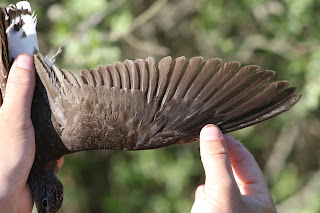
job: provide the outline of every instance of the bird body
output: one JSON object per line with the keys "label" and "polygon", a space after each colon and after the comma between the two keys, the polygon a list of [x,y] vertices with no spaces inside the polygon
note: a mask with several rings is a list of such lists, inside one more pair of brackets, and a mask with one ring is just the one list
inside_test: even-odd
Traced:
{"label": "bird body", "polygon": [[[202,57],[195,57],[188,60],[184,57],[180,57],[174,60],[170,57],[163,58],[157,65],[153,58],[129,60],[112,65],[100,66],[96,69],[82,70],[80,76],[68,70],[60,69],[53,63],[40,54],[36,45],[29,42],[34,48],[20,49],[14,46],[15,51],[13,55],[10,51],[16,31],[24,30],[24,24],[15,27],[14,22],[17,18],[15,14],[22,20],[23,15],[32,17],[31,8],[28,2],[7,8],[0,8],[2,21],[0,27],[2,58],[0,62],[1,73],[0,78],[2,96],[4,100],[6,79],[10,66],[10,61],[18,54],[27,50],[34,56],[35,67],[37,74],[37,81],[32,106],[32,119],[35,130],[36,142],[36,157],[28,181],[33,196],[39,212],[56,212],[62,204],[63,186],[55,174],[57,170],[57,160],[64,155],[85,150],[110,149],[123,150],[139,150],[159,148],[173,144],[185,143],[197,140],[201,128],[208,123],[216,124],[225,133],[237,130],[260,122],[275,116],[289,109],[298,102],[301,96],[296,94],[296,88],[287,86],[290,84],[286,81],[268,82],[276,73],[272,71],[258,71],[259,67],[254,65],[245,66],[241,67],[239,62],[229,62],[222,64],[221,59],[215,58],[204,61]],[[7,29],[13,29],[13,33],[2,33]],[[20,36],[20,44],[25,38]],[[24,8],[29,8],[27,13]]]}

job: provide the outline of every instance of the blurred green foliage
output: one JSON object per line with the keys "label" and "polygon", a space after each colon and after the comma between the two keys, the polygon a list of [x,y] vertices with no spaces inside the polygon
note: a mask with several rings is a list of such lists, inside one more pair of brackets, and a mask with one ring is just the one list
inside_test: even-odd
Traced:
{"label": "blurred green foliage", "polygon": [[[276,79],[286,79],[299,88],[299,92],[303,94],[302,100],[290,111],[261,124],[233,133],[234,137],[241,140],[254,156],[264,172],[274,198],[280,212],[320,212],[320,185],[319,169],[320,165],[320,112],[319,108],[320,92],[320,2],[316,0],[229,0],[225,1],[221,0],[160,0],[156,1],[140,0],[46,0],[29,0],[38,15],[38,36],[41,52],[52,56],[59,46],[63,46],[64,50],[57,63],[61,67],[75,71],[124,60],[153,56],[158,60],[167,55],[174,57],[184,55],[188,58],[201,54],[205,59],[219,57],[225,61],[237,60],[245,64],[257,64],[263,69],[277,70]],[[205,181],[197,143],[182,145],[177,145],[157,150],[132,152],[112,151],[92,151],[65,156],[65,164],[58,173],[65,187],[65,202],[60,212],[147,212],[189,212],[193,203],[193,194],[196,187]],[[8,4],[9,0],[1,0],[2,5]]]}

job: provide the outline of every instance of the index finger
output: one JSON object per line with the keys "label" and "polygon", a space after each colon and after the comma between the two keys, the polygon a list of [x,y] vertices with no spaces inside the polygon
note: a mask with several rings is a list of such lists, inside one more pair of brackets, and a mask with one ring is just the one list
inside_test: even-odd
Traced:
{"label": "index finger", "polygon": [[225,140],[229,151],[231,164],[235,178],[240,190],[242,195],[253,195],[270,193],[262,172],[260,168],[251,153],[241,144],[231,136],[228,134],[225,135]]}

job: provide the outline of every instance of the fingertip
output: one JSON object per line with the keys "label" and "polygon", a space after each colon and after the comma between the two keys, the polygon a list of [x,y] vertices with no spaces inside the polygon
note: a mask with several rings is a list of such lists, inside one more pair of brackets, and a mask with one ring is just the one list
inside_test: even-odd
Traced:
{"label": "fingertip", "polygon": [[228,149],[225,143],[224,137],[221,131],[216,125],[211,124],[206,126],[201,130],[200,135],[200,152],[201,158],[206,176],[205,187],[206,185],[206,192],[215,189],[219,188],[218,192],[219,191],[228,190],[233,187],[235,182],[234,179],[231,166]]}
{"label": "fingertip", "polygon": [[226,145],[228,148],[230,154],[231,160],[239,158],[238,155],[239,156],[243,156],[241,157],[242,159],[244,155],[245,157],[246,155],[251,156],[251,154],[248,150],[244,145],[234,138],[229,134],[226,134],[225,137],[225,141]]}
{"label": "fingertip", "polygon": [[204,192],[205,186],[203,183],[202,185],[198,186],[195,193],[195,199],[196,201],[198,197],[199,198],[200,195]]}
{"label": "fingertip", "polygon": [[200,133],[200,140],[205,141],[211,141],[220,139],[223,135],[219,128],[215,125],[213,124],[209,124],[202,128],[202,129]]}
{"label": "fingertip", "polygon": [[244,195],[249,195],[258,194],[262,192],[267,193],[269,191],[264,179],[264,176],[259,166],[253,156],[248,150],[245,146],[235,139],[230,135],[225,135],[225,139],[230,155],[230,159],[237,183],[243,186],[241,189],[241,193]]}
{"label": "fingertip", "polygon": [[34,69],[34,63],[33,58],[30,54],[26,53],[21,53],[23,54],[19,54],[15,60],[14,65],[16,62],[16,66],[19,68],[26,70],[33,71]]}
{"label": "fingertip", "polygon": [[223,135],[219,128],[215,125],[211,124],[207,124],[201,131],[200,134],[200,144],[201,158],[206,159],[212,158],[221,154],[228,154],[227,146],[225,144]]}
{"label": "fingertip", "polygon": [[227,133],[227,134],[224,135],[226,141],[228,141],[228,143],[236,144],[242,146],[243,146],[242,143],[241,144],[239,140],[237,140],[231,136],[231,135]]}

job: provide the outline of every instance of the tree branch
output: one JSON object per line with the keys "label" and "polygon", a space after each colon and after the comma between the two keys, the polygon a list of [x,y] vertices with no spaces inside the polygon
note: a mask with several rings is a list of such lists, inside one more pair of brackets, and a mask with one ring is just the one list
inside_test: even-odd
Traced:
{"label": "tree branch", "polygon": [[123,5],[126,1],[127,0],[113,0],[113,1],[109,3],[107,8],[104,10],[103,11],[92,14],[91,16],[81,22],[76,29],[75,32],[79,33],[83,33],[95,27],[99,24],[110,14],[116,10]]}
{"label": "tree branch", "polygon": [[287,127],[282,128],[281,132],[276,141],[273,147],[273,149],[270,155],[269,156],[264,169],[264,174],[266,174],[266,176],[270,178],[277,177],[284,167],[287,159],[293,149],[300,131],[300,127],[297,122],[294,121]]}
{"label": "tree branch", "polygon": [[137,28],[139,27],[145,23],[149,20],[166,4],[168,0],[157,0],[156,2],[152,4],[149,8],[133,20],[130,27],[126,32],[113,34],[112,33],[108,36],[108,40],[112,42],[118,41],[118,40],[123,38],[128,35]]}
{"label": "tree branch", "polygon": [[141,41],[136,38],[131,34],[126,35],[128,36],[123,37],[124,41],[128,43],[131,47],[149,52],[153,54],[160,55],[168,55],[170,51],[169,48],[165,47],[152,43],[144,41]]}

